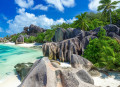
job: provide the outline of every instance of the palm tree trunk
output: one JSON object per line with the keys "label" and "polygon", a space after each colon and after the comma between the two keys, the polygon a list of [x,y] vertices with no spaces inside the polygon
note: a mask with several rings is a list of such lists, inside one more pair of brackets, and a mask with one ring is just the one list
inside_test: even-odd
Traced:
{"label": "palm tree trunk", "polygon": [[112,24],[112,20],[111,13],[111,9],[110,11],[110,24]]}

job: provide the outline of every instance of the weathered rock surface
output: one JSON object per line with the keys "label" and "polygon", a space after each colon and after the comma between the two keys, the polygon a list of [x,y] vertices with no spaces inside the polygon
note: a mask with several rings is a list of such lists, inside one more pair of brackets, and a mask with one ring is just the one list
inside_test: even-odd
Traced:
{"label": "weathered rock surface", "polygon": [[81,67],[87,70],[88,72],[93,66],[93,64],[88,60],[78,55],[72,54],[71,59],[71,63],[72,67],[76,68],[80,68]]}
{"label": "weathered rock surface", "polygon": [[40,26],[37,26],[32,24],[28,27],[24,27],[24,31],[21,33],[26,33],[31,36],[37,36],[37,32],[38,33],[44,32],[44,29],[39,27]]}
{"label": "weathered rock surface", "polygon": [[22,83],[19,87],[96,87],[92,84],[94,84],[94,82],[90,75],[84,70],[83,69],[67,68],[69,69],[56,68],[53,66],[52,65],[48,58],[46,57],[43,58],[39,60],[35,63],[26,77]]}
{"label": "weathered rock surface", "polygon": [[[76,54],[81,55],[86,47],[89,43],[89,39],[91,38],[92,39],[97,38],[94,36],[88,36],[82,39],[81,37],[77,37],[65,40],[64,40],[60,42],[54,43],[56,42],[48,43],[43,44],[43,48],[42,46],[44,56],[46,56],[50,58],[51,59],[56,59],[57,58],[61,60],[59,61],[66,61],[70,62],[71,60],[71,56],[72,54]],[[80,40],[81,39],[83,40]]]}
{"label": "weathered rock surface", "polygon": [[21,35],[17,38],[16,43],[17,44],[23,44],[24,42],[24,37],[25,36]]}
{"label": "weathered rock surface", "polygon": [[67,39],[72,38],[78,35],[81,31],[80,29],[68,28],[67,30],[61,29],[63,28],[58,28],[55,32],[55,34],[53,38],[51,39],[55,42],[57,42]]}
{"label": "weathered rock surface", "polygon": [[[76,29],[71,29],[71,28],[66,30],[59,28],[57,32],[56,30],[56,33],[53,39],[54,42],[50,43],[45,43],[43,46],[43,54],[51,59],[55,59],[57,58],[61,60],[62,61],[66,61],[70,62],[71,60],[71,56],[72,54],[76,54],[79,55],[84,54],[84,48],[85,50],[88,44],[89,44],[89,40],[92,39],[99,37],[97,35],[100,30],[100,27],[93,30],[89,31],[84,31]],[[110,25],[105,26],[104,28],[106,31],[107,32],[107,36],[109,36],[116,39],[120,44],[120,28],[119,28],[115,25],[110,24]]]}

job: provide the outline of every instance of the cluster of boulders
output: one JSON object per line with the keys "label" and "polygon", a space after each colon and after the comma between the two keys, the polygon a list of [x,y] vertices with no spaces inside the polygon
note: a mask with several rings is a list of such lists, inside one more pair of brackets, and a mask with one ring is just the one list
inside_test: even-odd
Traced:
{"label": "cluster of boulders", "polygon": [[[73,59],[72,64],[70,64],[74,67],[64,68],[63,68],[58,64],[60,63],[55,62],[50,62],[50,60],[46,57],[45,57],[39,60],[34,63],[31,69],[25,78],[20,86],[21,87],[97,87],[95,86],[94,85],[94,81],[88,72],[91,67],[92,69],[92,63],[89,61],[77,55],[72,55]],[[55,63],[56,63],[57,66],[55,66]]]}
{"label": "cluster of boulders", "polygon": [[[90,31],[85,31],[78,29],[74,29],[70,28],[66,30],[59,28],[56,30],[55,35],[52,40],[54,41],[50,43],[45,43],[42,48],[43,50],[43,55],[47,57],[45,57],[43,58],[34,63],[32,67],[20,86],[21,87],[95,87],[94,85],[94,81],[91,76],[92,75],[100,75],[99,71],[95,68],[91,62],[84,58],[79,55],[81,55],[85,52],[84,51],[89,43],[90,39],[98,38],[98,32],[100,31],[100,27]],[[109,36],[116,39],[119,43],[120,39],[120,28],[119,28],[115,25],[110,24],[110,25],[105,26],[104,29],[106,30],[107,36]],[[61,61],[66,61],[70,63],[72,67],[66,68],[61,67],[59,62],[50,61],[49,59],[57,60],[58,59]]]}
{"label": "cluster of boulders", "polygon": [[26,33],[28,35],[33,36],[37,36],[38,33],[41,33],[45,31],[45,29],[41,28],[38,26],[32,24],[28,27],[24,27],[24,31],[21,33]]}
{"label": "cluster of boulders", "polygon": [[[43,46],[43,54],[51,59],[55,59],[57,58],[61,60],[62,61],[66,61],[71,62],[71,55],[74,54],[82,55],[84,52],[84,48],[85,50],[88,44],[89,44],[89,40],[91,39],[98,38],[98,32],[100,31],[100,27],[93,30],[89,31],[83,31],[79,29],[80,30],[76,29],[69,29],[71,30],[67,29],[66,31],[61,28],[57,29],[55,35],[53,39],[53,41],[54,41],[56,42],[47,43],[46,42]],[[105,26],[104,29],[106,30],[107,36],[109,36],[116,39],[119,43],[120,41],[120,28],[119,28],[115,25],[110,24],[110,25]]]}
{"label": "cluster of boulders", "polygon": [[0,42],[7,42],[7,39],[5,38],[0,38]]}
{"label": "cluster of boulders", "polygon": [[[31,36],[35,36],[36,37],[38,33],[41,33],[47,31],[45,29],[41,28],[38,26],[32,24],[28,27],[24,27],[24,29],[21,33],[21,36],[20,34],[16,41],[16,44],[23,44],[24,42],[24,38],[28,38],[27,39]],[[24,36],[24,34],[25,34],[25,35]]]}

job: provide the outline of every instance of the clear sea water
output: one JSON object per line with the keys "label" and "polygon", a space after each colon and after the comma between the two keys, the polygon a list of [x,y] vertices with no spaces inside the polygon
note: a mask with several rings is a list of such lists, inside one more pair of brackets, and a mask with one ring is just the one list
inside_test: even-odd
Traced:
{"label": "clear sea water", "polygon": [[25,48],[16,46],[12,46],[3,44],[0,44],[0,80],[1,80],[8,77],[8,76],[13,75],[15,74],[14,67],[16,64],[21,63],[33,62],[38,59],[42,57],[43,55],[42,50],[37,50],[30,48]]}

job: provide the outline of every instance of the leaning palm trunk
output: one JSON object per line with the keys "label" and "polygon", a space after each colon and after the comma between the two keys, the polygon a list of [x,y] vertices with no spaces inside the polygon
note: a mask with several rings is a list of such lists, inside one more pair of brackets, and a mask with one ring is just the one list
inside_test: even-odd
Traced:
{"label": "leaning palm trunk", "polygon": [[110,24],[112,24],[112,20],[111,13],[111,9],[110,11]]}

